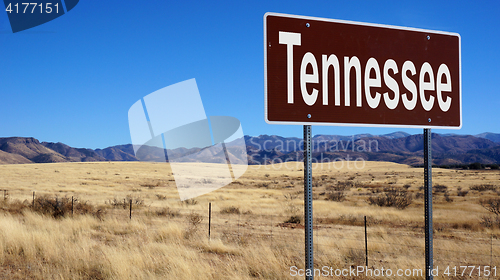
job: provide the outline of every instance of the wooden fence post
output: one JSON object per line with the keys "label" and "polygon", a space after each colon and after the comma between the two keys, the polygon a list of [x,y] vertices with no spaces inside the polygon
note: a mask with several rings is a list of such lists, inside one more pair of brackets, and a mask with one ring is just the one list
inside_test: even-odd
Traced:
{"label": "wooden fence post", "polygon": [[211,239],[211,201],[209,204],[209,214],[208,229],[208,236],[210,242]]}
{"label": "wooden fence post", "polygon": [[365,238],[365,255],[366,267],[368,267],[368,257],[367,240],[367,220],[365,215],[364,217],[364,222]]}
{"label": "wooden fence post", "polygon": [[132,215],[132,199],[130,199],[130,210],[129,217],[131,221]]}

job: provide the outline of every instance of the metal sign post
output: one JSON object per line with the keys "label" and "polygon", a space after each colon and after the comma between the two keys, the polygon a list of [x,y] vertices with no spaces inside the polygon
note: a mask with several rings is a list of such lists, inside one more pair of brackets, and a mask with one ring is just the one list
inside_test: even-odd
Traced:
{"label": "metal sign post", "polygon": [[304,135],[304,150],[303,148],[304,156],[304,212],[305,234],[305,270],[306,280],[314,280],[313,252],[313,214],[312,181],[312,163],[311,130],[311,125],[303,125]]}
{"label": "metal sign post", "polygon": [[425,221],[425,254],[426,280],[432,280],[433,278],[431,273],[433,268],[433,231],[432,208],[432,166],[431,143],[431,128],[424,128],[424,187]]}

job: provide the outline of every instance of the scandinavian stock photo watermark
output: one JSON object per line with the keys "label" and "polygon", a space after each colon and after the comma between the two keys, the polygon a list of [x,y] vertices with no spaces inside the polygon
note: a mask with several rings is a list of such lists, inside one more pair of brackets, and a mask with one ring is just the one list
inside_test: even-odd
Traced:
{"label": "scandinavian stock photo watermark", "polygon": [[306,276],[323,277],[377,277],[383,279],[394,277],[422,277],[429,276],[436,277],[440,276],[445,277],[497,277],[497,266],[451,266],[441,267],[437,266],[433,269],[429,269],[424,273],[424,269],[410,268],[378,268],[363,266],[351,266],[347,268],[336,268],[328,266],[324,266],[320,268],[312,269],[303,269],[296,266],[291,266],[289,270],[290,276],[295,277],[302,277]]}
{"label": "scandinavian stock photo watermark", "polygon": [[[315,139],[311,140],[313,170],[318,169],[334,169],[338,170],[346,168],[349,170],[357,169],[358,170],[365,168],[365,157],[362,155],[371,152],[379,152],[379,143],[377,139],[357,139],[353,136],[342,139],[333,139],[329,140],[321,139]],[[295,139],[275,140],[268,139],[261,142],[256,141],[251,137],[246,145],[250,147],[248,151],[249,164],[255,168],[259,168],[263,164],[265,169],[273,169],[278,170],[283,168],[288,170],[295,169],[302,165],[304,141]]]}
{"label": "scandinavian stock photo watermark", "polygon": [[365,266],[351,266],[347,268],[336,268],[328,266],[323,266],[323,267],[311,270],[312,269],[300,269],[296,266],[290,266],[290,275],[293,277],[305,277],[303,276],[327,277],[392,277],[390,276],[400,277],[404,276],[409,277],[423,277],[423,269],[402,269],[376,268],[369,268]]}
{"label": "scandinavian stock photo watermark", "polygon": [[199,196],[213,191],[229,184],[245,173],[248,163],[242,128],[238,119],[227,116],[213,116],[207,117],[195,79],[190,79],[161,89],[149,94],[132,105],[128,113],[129,127],[135,156],[142,161],[168,162],[170,166],[179,194],[181,201]]}
{"label": "scandinavian stock photo watermark", "polygon": [[12,32],[15,33],[29,29],[41,25],[64,15],[74,8],[79,2],[79,0],[43,0],[31,1],[9,0],[4,0],[5,11],[8,17]]}

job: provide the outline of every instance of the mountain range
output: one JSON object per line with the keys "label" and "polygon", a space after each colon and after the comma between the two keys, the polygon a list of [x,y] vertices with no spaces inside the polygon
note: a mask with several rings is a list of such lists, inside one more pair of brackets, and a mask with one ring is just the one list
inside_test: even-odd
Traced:
{"label": "mountain range", "polygon": [[[332,161],[342,159],[360,159],[374,161],[387,161],[415,165],[423,165],[423,134],[410,135],[404,132],[396,132],[383,135],[359,134],[350,136],[328,135],[315,135],[312,139],[313,158],[318,162]],[[57,162],[123,161],[138,161],[131,144],[120,145],[99,149],[75,148],[62,143],[42,142],[32,137],[8,137],[0,139],[0,164],[46,163]],[[439,165],[468,164],[478,162],[485,164],[500,163],[500,134],[492,133],[482,133],[477,135],[432,134],[432,149],[433,163]],[[284,137],[273,135],[245,136],[246,149],[249,164],[264,164],[303,160],[302,139],[294,137]],[[206,152],[196,153],[203,149],[197,148],[190,149],[181,148],[168,152],[186,156],[188,161],[198,161],[213,162],[214,155]],[[166,153],[163,149],[152,147],[147,147],[144,151],[147,157],[141,157],[142,160],[153,161],[163,161]],[[230,152],[243,152],[233,148]],[[231,147],[231,142],[226,145]]]}

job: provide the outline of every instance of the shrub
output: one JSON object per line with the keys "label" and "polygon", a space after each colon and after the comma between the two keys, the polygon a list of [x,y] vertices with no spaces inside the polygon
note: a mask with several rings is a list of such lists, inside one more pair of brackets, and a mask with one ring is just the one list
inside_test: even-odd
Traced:
{"label": "shrub", "polygon": [[182,200],[182,204],[189,205],[194,205],[198,204],[198,201],[194,199],[187,199],[183,201]]}
{"label": "shrub", "polygon": [[[33,211],[46,215],[49,215],[55,218],[63,217],[70,213],[72,205],[71,198],[65,197],[64,198],[44,196],[46,195],[35,198],[34,205],[32,208]],[[81,202],[77,199],[73,199],[73,212],[84,214],[90,213],[93,211],[93,207],[86,202]]]}
{"label": "shrub", "polygon": [[492,198],[488,199],[483,199],[479,201],[480,205],[484,208],[491,213],[495,214],[496,216],[500,215],[500,198]]}
{"label": "shrub", "polygon": [[156,215],[160,216],[164,216],[172,218],[175,217],[180,216],[180,214],[179,210],[175,210],[168,208],[170,207],[166,207],[156,211]]}
{"label": "shrub", "polygon": [[104,215],[106,214],[105,208],[104,210],[101,206],[94,214],[93,212],[93,216],[101,221],[105,220],[104,219]]}
{"label": "shrub", "polygon": [[392,188],[386,188],[383,193],[375,197],[369,197],[367,202],[371,205],[377,205],[383,207],[394,207],[398,209],[404,209],[409,206],[412,202],[412,195],[408,191],[404,189]]}
{"label": "shrub", "polygon": [[114,208],[124,207],[122,208],[126,209],[126,199],[120,200],[115,197],[115,198],[109,200],[104,203],[107,204],[108,204]]}
{"label": "shrub", "polygon": [[447,190],[447,186],[439,184],[435,184],[433,187],[433,188],[436,193],[440,192],[445,193]]}
{"label": "shrub", "polygon": [[203,221],[203,217],[197,213],[191,212],[187,217],[188,222],[189,226],[185,229],[184,233],[184,237],[185,239],[189,239],[193,237],[198,231],[198,225]]}
{"label": "shrub", "polygon": [[354,187],[355,183],[352,180],[355,178],[353,177],[352,177],[348,179],[350,180],[344,181],[340,181],[338,182],[335,190],[339,191],[343,191],[348,190],[353,187]]}
{"label": "shrub", "polygon": [[469,168],[473,170],[477,170],[482,169],[482,165],[478,162],[476,162],[471,164],[470,163]]}
{"label": "shrub", "polygon": [[464,190],[464,191],[459,190],[458,192],[457,190],[457,195],[463,197],[465,197],[468,193],[469,191],[468,190]]}
{"label": "shrub", "polygon": [[126,198],[127,202],[128,201],[132,200],[132,204],[136,206],[143,206],[144,204],[144,199],[143,199],[140,197],[132,197],[131,195],[127,195]]}
{"label": "shrub", "polygon": [[471,187],[470,186],[470,190],[475,190],[481,192],[489,190],[494,191],[498,188],[497,187],[493,185],[489,184],[482,184],[480,185],[475,185]]}
{"label": "shrub", "polygon": [[157,199],[160,200],[166,200],[167,197],[165,195],[157,194],[156,195]]}
{"label": "shrub", "polygon": [[80,201],[79,199],[75,198],[74,199],[73,205],[74,207],[73,212],[75,213],[84,214],[88,214],[94,212],[94,206],[93,206],[86,201]]}
{"label": "shrub", "polygon": [[261,184],[260,182],[259,187],[268,188],[270,184],[271,183],[265,182],[262,183]]}
{"label": "shrub", "polygon": [[449,192],[445,192],[444,195],[445,201],[448,202],[453,202],[453,200],[450,196]]}
{"label": "shrub", "polygon": [[289,223],[300,224],[301,222],[301,217],[297,215],[292,215],[294,216],[290,216],[285,222],[285,223]]}
{"label": "shrub", "polygon": [[340,215],[338,219],[338,223],[346,225],[360,226],[364,222],[362,218],[363,217],[358,217],[350,214],[348,215]]}
{"label": "shrub", "polygon": [[22,202],[19,200],[12,200],[8,199],[10,200],[4,200],[0,201],[0,209],[3,211],[8,212],[12,214],[17,214],[21,215],[25,209],[29,209],[31,207],[31,203],[30,203],[26,200]]}
{"label": "shrub", "polygon": [[489,228],[500,227],[500,217],[498,216],[493,217],[491,216],[482,216],[481,219],[480,224],[485,227]]}
{"label": "shrub", "polygon": [[[337,185],[332,185],[327,187],[326,189],[333,192],[342,192],[349,190],[356,185],[355,184],[353,181],[349,181],[349,180],[347,181],[341,181],[337,182]],[[336,199],[335,201],[337,201]],[[361,188],[361,185],[360,186]]]}
{"label": "shrub", "polygon": [[65,199],[53,198],[46,196],[42,196],[35,199],[34,204],[33,210],[40,213],[53,216],[54,218],[63,217],[68,210],[68,205],[71,212],[71,204],[66,203]]}
{"label": "shrub", "polygon": [[144,204],[144,200],[139,197],[132,197],[131,195],[127,195],[125,198],[121,199],[117,199],[116,197],[111,200],[106,201],[105,204],[108,204],[114,208],[120,208],[127,209],[130,205],[131,200],[132,204],[136,206],[143,206]]}
{"label": "shrub", "polygon": [[341,202],[345,200],[345,196],[346,196],[344,191],[333,191],[326,194],[326,200],[336,201],[337,202]]}
{"label": "shrub", "polygon": [[203,217],[199,214],[193,212],[188,215],[188,220],[191,226],[195,227],[199,225],[203,220]]}
{"label": "shrub", "polygon": [[240,214],[240,209],[238,207],[230,206],[228,207],[223,208],[220,212],[222,214]]}

